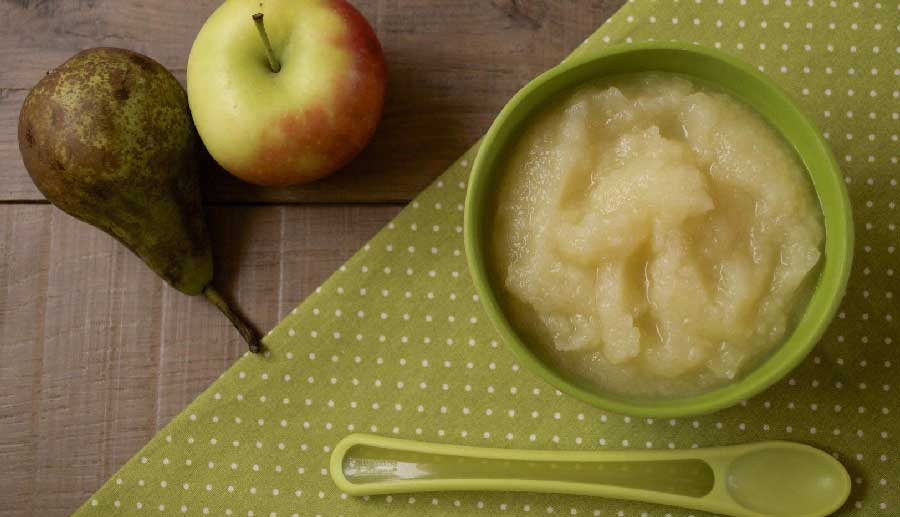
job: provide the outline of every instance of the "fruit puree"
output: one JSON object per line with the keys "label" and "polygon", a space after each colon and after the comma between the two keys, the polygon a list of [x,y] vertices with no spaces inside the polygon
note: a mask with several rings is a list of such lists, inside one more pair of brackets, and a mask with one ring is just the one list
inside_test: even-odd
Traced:
{"label": "fruit puree", "polygon": [[539,353],[559,369],[605,391],[634,396],[671,397],[694,394],[735,380],[783,341],[811,291],[824,234],[817,203],[807,174],[784,141],[760,116],[735,99],[697,85],[678,75],[634,74],[583,86],[537,116],[513,147],[503,175],[495,221],[494,263],[509,297],[508,310],[516,326]]}

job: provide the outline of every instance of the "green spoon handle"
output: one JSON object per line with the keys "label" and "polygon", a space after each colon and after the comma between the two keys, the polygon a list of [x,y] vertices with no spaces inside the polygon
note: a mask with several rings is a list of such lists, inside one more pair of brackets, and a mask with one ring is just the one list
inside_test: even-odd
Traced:
{"label": "green spoon handle", "polygon": [[730,515],[757,515],[734,504],[730,497],[722,497],[724,471],[735,453],[740,453],[744,446],[670,451],[549,451],[497,449],[427,443],[354,433],[341,441],[332,453],[330,469],[332,477],[342,491],[355,496],[401,493],[447,491],[503,491],[557,493],[635,500],[709,511]]}

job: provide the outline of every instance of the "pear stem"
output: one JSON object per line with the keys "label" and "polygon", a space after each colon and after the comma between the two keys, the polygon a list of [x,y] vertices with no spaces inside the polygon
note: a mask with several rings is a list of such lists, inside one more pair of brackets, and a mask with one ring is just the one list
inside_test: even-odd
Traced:
{"label": "pear stem", "polygon": [[242,318],[236,313],[232,309],[212,285],[208,285],[204,289],[203,293],[205,297],[223,313],[231,322],[246,342],[247,342],[250,352],[258,354],[261,350],[261,345],[259,337],[255,330]]}
{"label": "pear stem", "polygon": [[271,70],[275,73],[279,72],[282,66],[275,56],[272,46],[267,34],[264,23],[264,17],[263,13],[257,13],[252,15],[253,20],[255,24],[260,37],[262,41]]}

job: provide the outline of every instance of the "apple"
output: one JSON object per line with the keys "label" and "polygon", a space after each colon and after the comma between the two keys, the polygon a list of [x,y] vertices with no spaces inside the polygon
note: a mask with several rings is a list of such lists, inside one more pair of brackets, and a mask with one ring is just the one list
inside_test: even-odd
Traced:
{"label": "apple", "polygon": [[370,25],[354,7],[344,0],[227,0],[206,20],[193,45],[187,66],[187,88],[192,115],[200,136],[210,153],[223,168],[245,181],[264,186],[281,186],[310,182],[336,171],[359,153],[372,137],[381,116],[386,88],[386,68],[380,43]]}

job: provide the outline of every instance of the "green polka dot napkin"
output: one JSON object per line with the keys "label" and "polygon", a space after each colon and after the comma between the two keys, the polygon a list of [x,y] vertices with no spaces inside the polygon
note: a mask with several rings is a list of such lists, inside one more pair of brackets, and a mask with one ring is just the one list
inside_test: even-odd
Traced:
{"label": "green polka dot napkin", "polygon": [[327,472],[330,449],[352,430],[456,444],[545,449],[679,448],[720,445],[772,439],[798,440],[833,452],[850,469],[855,486],[842,515],[900,515],[900,392],[896,296],[900,298],[900,267],[897,263],[900,132],[900,6],[897,1],[755,0],[638,0],[628,4],[579,48],[579,53],[611,43],[657,39],[679,39],[721,49],[752,63],[777,80],[818,123],[842,163],[855,208],[857,236],[856,265],[843,308],[824,339],[808,359],[783,382],[736,407],[700,418],[657,420],[608,414],[559,393],[516,363],[485,319],[466,269],[462,238],[462,212],[471,150],[269,334],[267,355],[244,357],[166,427],[80,509],[79,514],[167,514],[259,516],[408,515],[689,515],[678,509],[585,497],[503,493],[443,493],[353,498],[336,489]]}

